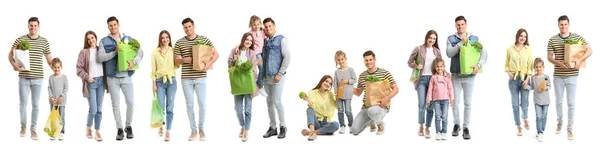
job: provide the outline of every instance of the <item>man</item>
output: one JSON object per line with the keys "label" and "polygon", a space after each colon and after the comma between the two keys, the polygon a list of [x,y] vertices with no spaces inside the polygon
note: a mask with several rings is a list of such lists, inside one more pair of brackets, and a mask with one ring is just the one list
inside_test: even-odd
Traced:
{"label": "man", "polygon": [[[198,136],[199,141],[204,141],[205,137],[204,126],[206,110],[207,88],[207,71],[193,70],[192,47],[195,41],[202,41],[206,43],[206,45],[211,46],[213,51],[213,55],[203,70],[208,70],[218,58],[219,56],[211,41],[206,37],[195,33],[195,28],[194,21],[189,18],[185,18],[182,22],[183,28],[186,36],[176,41],[175,48],[174,47],[175,61],[176,66],[182,65],[181,77],[182,85],[186,102],[188,116],[192,132],[188,139],[189,141],[193,141]],[[199,123],[197,128],[196,126],[194,108],[194,94],[198,98],[199,112]]]}
{"label": "man", "polygon": [[[548,52],[548,61],[554,65],[554,81],[556,101],[557,117],[558,124],[557,125],[556,132],[558,135],[561,131],[563,122],[562,118],[563,116],[563,110],[562,105],[565,88],[567,93],[568,113],[568,122],[567,129],[568,140],[573,140],[573,131],[572,133],[575,108],[575,104],[577,85],[577,80],[579,73],[579,65],[592,55],[592,49],[582,36],[575,33],[571,33],[569,30],[569,20],[568,16],[564,15],[558,18],[558,25],[560,33],[551,37],[548,42],[547,50]],[[581,57],[572,61],[576,65],[572,68],[564,62],[565,58],[565,53],[564,42],[568,39],[572,39],[583,42],[582,44],[586,49],[585,54]]]}
{"label": "man", "polygon": [[[118,71],[117,60],[118,49],[117,45],[119,41],[128,42],[134,38],[119,32],[119,20],[113,16],[108,18],[107,23],[110,34],[102,39],[99,44],[99,50],[97,53],[97,60],[104,63],[105,67],[105,75],[107,76],[108,92],[110,93],[113,109],[113,114],[116,122],[117,132],[116,141],[122,141],[124,136],[124,131],[127,133],[127,139],[133,139],[134,136],[131,125],[133,119],[134,105],[134,88],[131,76],[136,72],[132,69],[135,65],[140,63],[143,57],[143,51],[140,47],[136,52],[136,55],[133,61],[128,61],[129,65],[128,71]],[[121,89],[125,97],[125,100],[127,105],[125,131],[123,128],[120,106],[120,93]]]}
{"label": "man", "polygon": [[[263,51],[261,55],[263,59],[263,70],[259,70],[266,72],[262,75],[265,90],[267,94],[267,102],[270,125],[269,130],[262,136],[266,138],[277,135],[279,139],[285,138],[287,130],[285,123],[284,109],[281,101],[281,97],[283,92],[283,87],[285,83],[285,75],[290,62],[290,51],[287,39],[282,35],[276,32],[276,28],[275,21],[271,18],[267,18],[263,20],[263,24],[265,27],[265,33],[267,37],[264,42]],[[275,109],[277,109],[277,116],[279,117],[280,127],[279,135],[277,131],[275,115],[276,117]]]}
{"label": "man", "polygon": [[[46,59],[47,64],[51,67],[52,58],[49,45],[47,39],[38,35],[39,25],[40,23],[38,17],[31,17],[28,21],[29,34],[18,37],[13,44],[11,50],[8,55],[10,63],[15,71],[19,71],[19,96],[20,102],[19,106],[21,127],[19,136],[24,137],[26,133],[27,117],[27,113],[26,109],[28,102],[29,93],[31,92],[32,109],[31,117],[31,139],[35,140],[39,140],[36,130],[39,108],[39,103],[40,95],[43,83],[43,63],[42,54]],[[29,70],[21,70],[21,65],[17,63],[13,57],[17,46],[23,41],[28,41],[30,46],[29,53],[30,66]]]}
{"label": "man", "polygon": [[363,105],[360,112],[356,116],[351,127],[350,133],[355,135],[359,135],[366,127],[371,125],[371,132],[375,131],[375,125],[377,125],[377,135],[380,135],[384,133],[384,124],[383,120],[387,113],[389,112],[391,103],[390,101],[399,91],[392,74],[388,71],[382,68],[376,67],[376,58],[374,52],[369,50],[363,54],[364,62],[367,70],[363,72],[359,75],[358,87],[354,89],[354,94],[358,96],[365,92],[367,76],[372,75],[377,77],[382,80],[388,80],[392,89],[391,93],[390,93],[381,100],[379,106],[366,107],[364,104],[366,101],[366,97],[363,96]]}
{"label": "man", "polygon": [[476,65],[468,67],[473,68],[473,74],[461,74],[460,57],[460,47],[467,43],[467,37],[469,42],[480,42],[477,36],[466,32],[467,24],[467,19],[463,16],[459,16],[455,18],[455,26],[457,30],[455,34],[448,36],[447,47],[446,52],[448,57],[451,58],[451,65],[450,70],[452,78],[455,101],[454,105],[452,108],[453,112],[454,126],[452,134],[454,137],[458,136],[461,129],[460,124],[460,109],[461,91],[464,95],[464,120],[462,128],[463,132],[463,139],[468,140],[472,137],[471,136],[468,128],[470,119],[472,99],[474,88],[475,77],[480,68],[486,63],[487,57],[487,52],[484,46],[480,53],[480,59]]}

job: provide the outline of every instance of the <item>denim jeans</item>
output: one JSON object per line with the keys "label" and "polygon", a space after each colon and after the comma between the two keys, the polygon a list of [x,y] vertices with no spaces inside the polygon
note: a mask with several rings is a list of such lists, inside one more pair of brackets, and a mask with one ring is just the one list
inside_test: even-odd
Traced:
{"label": "denim jeans", "polygon": [[570,130],[569,131],[573,129],[573,125],[575,108],[576,93],[577,87],[577,76],[554,76],[554,85],[556,100],[557,118],[558,124],[563,124],[563,104],[562,106],[564,96],[565,88],[567,93],[568,116],[568,121],[567,130]]}
{"label": "denim jeans", "polygon": [[130,127],[133,119],[134,105],[134,88],[133,83],[131,78],[127,76],[128,77],[107,77],[108,88],[111,98],[113,110],[113,114],[116,122],[116,127],[122,130],[123,126],[121,115],[120,104],[120,93],[122,89],[124,95],[127,106],[126,115],[126,121],[125,125]]}
{"label": "denim jeans", "polygon": [[[265,71],[264,69],[263,71],[263,65],[261,64],[259,64],[258,67],[259,72],[257,82],[257,88],[261,89],[262,87],[263,89],[264,83],[263,78]],[[262,59],[262,57],[260,53],[255,55],[257,59]]]}
{"label": "denim jeans", "polygon": [[104,83],[105,82],[103,77],[96,77],[94,78],[95,82],[91,83],[88,83],[88,93],[89,95],[87,99],[88,99],[89,108],[87,118],[87,126],[91,128],[93,124],[95,130],[100,130],[101,123],[102,117],[102,107],[104,95],[105,90]]}
{"label": "denim jeans", "polygon": [[[456,74],[452,74],[451,78],[452,78],[453,89],[455,98],[453,108],[453,112],[454,124],[460,125],[460,106],[461,98],[464,99],[464,117],[463,128],[468,128],[470,120],[471,113],[472,97],[474,90],[475,75],[464,76]],[[460,95],[463,94],[463,97]]]}
{"label": "denim jeans", "polygon": [[306,112],[307,114],[307,124],[309,125],[313,125],[315,130],[319,130],[319,133],[316,135],[333,135],[339,128],[339,123],[334,121],[332,122],[327,122],[327,118],[325,118],[321,121],[318,121],[315,112],[313,108],[308,108]]}
{"label": "denim jeans", "polygon": [[[520,76],[516,76],[517,80],[509,79],[508,84],[511,95],[512,107],[513,112],[513,116],[515,123],[515,125],[520,126],[521,124],[520,118],[524,119],[525,120],[528,118],[529,90],[522,87],[523,82],[525,81],[521,80]],[[521,108],[522,114],[520,115],[519,111]]]}
{"label": "denim jeans", "polygon": [[343,128],[344,127],[346,126],[344,117],[344,113],[347,117],[348,121],[348,126],[351,127],[353,122],[353,117],[351,105],[351,99],[337,99],[338,116],[339,122]]}
{"label": "denim jeans", "polygon": [[26,127],[27,123],[27,112],[26,110],[28,102],[29,93],[31,92],[32,111],[31,112],[31,123],[30,130],[35,132],[36,128],[39,110],[39,101],[42,87],[43,83],[43,78],[35,78],[33,79],[21,77],[19,79],[19,97],[20,101],[19,105],[20,117],[20,121],[21,127]]}
{"label": "denim jeans", "polygon": [[283,92],[283,88],[285,83],[285,75],[283,75],[278,83],[274,83],[274,77],[272,77],[266,78],[265,83],[265,90],[268,95],[267,98],[268,116],[269,114],[270,126],[272,128],[276,128],[276,112],[280,123],[280,127],[284,127],[286,126],[285,122],[284,109],[282,103],[281,97]]}
{"label": "denim jeans", "polygon": [[449,100],[436,100],[431,102],[432,106],[435,106],[435,117],[436,117],[435,121],[436,133],[447,133],[447,120],[448,114]]}
{"label": "denim jeans", "polygon": [[164,82],[163,78],[160,78],[156,79],[157,93],[158,100],[160,105],[164,112],[165,110],[166,112],[166,128],[167,130],[171,130],[172,123],[174,115],[173,110],[174,106],[174,102],[177,89],[177,82],[175,78],[176,77],[172,77],[172,83],[169,83],[169,81]]}
{"label": "denim jeans", "polygon": [[[206,111],[207,86],[207,78],[195,78],[191,79],[182,79],[182,85],[186,103],[187,112],[191,130],[196,132],[198,129],[203,130],[204,126]],[[198,100],[199,112],[199,123],[197,127],[196,124],[194,109],[194,96],[196,96]]]}
{"label": "denim jeans", "polygon": [[377,124],[381,124],[388,111],[386,109],[382,108],[379,106],[371,106],[373,107],[365,108],[361,109],[361,110],[357,115],[350,130],[352,134],[357,135],[361,133],[364,129],[368,127],[374,122]]}
{"label": "denim jeans", "polygon": [[[434,111],[434,105],[426,106],[427,91],[428,93],[429,84],[431,77],[432,76],[423,76],[419,79],[417,87],[418,99],[418,123],[420,124],[424,124],[425,122],[426,127],[431,127]],[[426,115],[426,119],[425,116],[425,111],[427,112]]]}
{"label": "denim jeans", "polygon": [[252,113],[252,99],[251,94],[247,94],[245,95],[234,95],[235,107],[235,109],[238,121],[240,126],[243,126],[245,130],[249,130],[250,128]]}
{"label": "denim jeans", "polygon": [[535,105],[536,117],[536,123],[537,133],[542,135],[545,130],[547,118],[548,109],[549,105]]}
{"label": "denim jeans", "polygon": [[[60,117],[61,117],[62,124],[63,126],[61,132],[62,135],[63,133],[64,135],[66,126],[65,123],[65,106],[55,106],[58,107]],[[51,112],[54,106],[52,105],[50,105],[50,108]]]}

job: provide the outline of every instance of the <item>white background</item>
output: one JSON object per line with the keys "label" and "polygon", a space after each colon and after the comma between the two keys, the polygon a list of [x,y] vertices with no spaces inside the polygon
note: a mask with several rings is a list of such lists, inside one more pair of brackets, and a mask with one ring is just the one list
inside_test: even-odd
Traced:
{"label": "white background", "polygon": [[[414,151],[427,152],[473,153],[483,151],[498,150],[514,152],[563,151],[581,150],[588,143],[594,143],[599,136],[594,112],[599,107],[591,92],[597,84],[592,78],[598,65],[594,54],[588,61],[588,67],[580,71],[574,129],[575,141],[568,141],[566,136],[567,102],[563,103],[565,111],[563,133],[556,136],[556,111],[553,90],[544,143],[535,141],[535,110],[531,99],[529,110],[530,129],[520,138],[516,134],[504,65],[506,48],[514,42],[515,34],[519,28],[527,28],[535,57],[542,57],[546,64],[546,74],[552,74],[552,67],[546,60],[546,48],[548,39],[559,32],[556,19],[565,13],[571,20],[571,31],[583,35],[592,47],[598,43],[596,17],[592,14],[600,14],[589,2],[579,1],[465,1],[415,1],[394,3],[388,2],[304,1],[292,2],[272,1],[180,1],[176,0],[147,2],[135,1],[45,1],[31,0],[26,2],[2,1],[0,47],[7,52],[16,37],[27,34],[27,18],[34,16],[41,18],[39,34],[49,40],[53,57],[63,58],[63,71],[69,78],[69,101],[66,110],[66,140],[51,142],[43,130],[49,112],[47,98],[47,77],[53,72],[44,64],[44,83],[41,96],[37,130],[41,140],[31,141],[28,131],[25,138],[18,137],[19,123],[18,73],[2,58],[3,103],[1,138],[3,147],[28,153],[56,150],[97,153],[116,152],[161,153],[181,150],[199,152],[264,152],[268,153],[303,152],[381,152],[377,150],[396,153]],[[444,55],[447,36],[455,33],[454,18],[463,14],[468,22],[467,31],[479,36],[489,55],[483,74],[477,75],[474,93],[470,128],[472,137],[471,141],[450,137],[445,143],[417,136],[417,96],[412,84],[408,80],[411,70],[406,64],[409,54],[415,46],[422,44],[427,30],[433,29],[438,32],[439,44]],[[320,136],[315,142],[308,142],[299,132],[306,127],[305,103],[297,97],[298,92],[307,91],[314,87],[322,76],[335,72],[334,52],[341,49],[347,53],[349,65],[356,70],[357,75],[366,69],[361,54],[367,50],[373,50],[377,57],[377,66],[387,69],[394,75],[400,91],[392,101],[392,109],[385,119],[387,123],[385,135],[377,136],[367,130],[358,136],[339,134],[332,136]],[[207,141],[186,141],[190,131],[182,88],[178,85],[171,142],[165,143],[149,125],[152,94],[151,90],[150,67],[151,52],[157,45],[159,32],[164,29],[171,32],[173,43],[185,35],[180,21],[189,16],[196,22],[196,32],[210,38],[221,56],[209,73],[208,84],[209,88],[205,129]],[[275,20],[278,32],[286,36],[290,43],[292,60],[288,72],[283,96],[288,132],[287,139],[263,139],[262,135],[268,127],[268,118],[264,96],[254,98],[252,123],[248,142],[242,143],[237,136],[240,128],[233,108],[233,98],[229,91],[226,61],[231,49],[238,44],[243,33],[249,31],[248,24],[251,14],[262,18],[271,17]],[[133,128],[135,136],[134,140],[115,141],[116,131],[109,94],[104,97],[102,128],[103,142],[99,143],[84,137],[88,105],[81,93],[81,81],[76,75],[75,64],[87,30],[94,30],[100,39],[109,34],[105,19],[114,15],[121,21],[120,31],[139,40],[145,53],[140,68],[133,77],[135,88],[135,109]],[[362,97],[353,97],[353,115],[359,113]],[[448,137],[452,129],[453,117],[449,110]],[[31,116],[31,103],[27,105],[28,129]],[[121,108],[124,119],[126,105],[122,94]],[[444,56],[448,69],[450,59]]]}

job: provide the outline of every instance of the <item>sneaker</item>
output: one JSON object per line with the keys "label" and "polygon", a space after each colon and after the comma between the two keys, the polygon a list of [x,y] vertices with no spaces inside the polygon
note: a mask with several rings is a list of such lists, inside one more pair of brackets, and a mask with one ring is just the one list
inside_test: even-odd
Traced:
{"label": "sneaker", "polygon": [[470,136],[469,129],[468,128],[464,128],[463,133],[463,139],[466,140],[470,140],[471,138],[471,134]]}
{"label": "sneaker", "polygon": [[574,138],[573,133],[570,129],[567,133],[568,133],[568,140],[573,140]]}
{"label": "sneaker", "polygon": [[378,125],[377,133],[375,134],[380,135],[384,134],[385,130],[384,127],[385,123],[384,122],[380,122],[382,123]]}
{"label": "sneaker", "polygon": [[125,131],[127,133],[126,137],[128,138],[126,139],[133,139],[134,137],[132,130],[132,127],[130,126],[126,126]]}
{"label": "sneaker", "polygon": [[56,138],[53,136],[51,136],[50,139],[52,141],[54,141]]}
{"label": "sneaker", "polygon": [[190,136],[189,135],[188,141],[192,141],[195,140],[198,133],[198,132],[194,130],[194,132],[193,130]]}
{"label": "sneaker", "polygon": [[119,128],[117,133],[116,140],[118,141],[122,141],[124,137],[124,132],[122,128]]}
{"label": "sneaker", "polygon": [[278,134],[278,139],[282,139],[286,137],[287,128],[283,126],[281,126],[280,129],[279,136]]}
{"label": "sneaker", "polygon": [[64,135],[62,132],[58,138],[59,141],[63,141],[64,139]]}
{"label": "sneaker", "polygon": [[540,133],[536,136],[537,141],[539,142],[543,142],[543,135],[544,134]]}
{"label": "sneaker", "polygon": [[204,131],[201,129],[200,128],[198,135],[199,133],[199,140],[201,141],[205,141],[205,137],[206,139]]}
{"label": "sneaker", "polygon": [[270,126],[268,130],[263,136],[263,138],[268,138],[273,136],[277,136],[278,135],[277,130],[276,128],[271,127]]}
{"label": "sneaker", "polygon": [[341,127],[340,128],[339,134],[340,133],[341,134],[345,134],[345,130],[346,128],[347,127],[343,126]]}
{"label": "sneaker", "polygon": [[264,89],[265,88],[260,88],[259,90],[258,88],[258,93],[264,97],[268,97],[268,95]]}
{"label": "sneaker", "polygon": [[446,133],[442,133],[442,140],[446,141],[444,140],[448,139],[446,137]]}
{"label": "sneaker", "polygon": [[439,133],[437,133],[436,138],[437,141],[440,141],[442,139],[442,135]]}
{"label": "sneaker", "polygon": [[21,127],[20,133],[20,137],[25,137],[26,135],[26,127]]}
{"label": "sneaker", "polygon": [[556,134],[560,134],[561,132],[562,124],[557,124],[556,133]]}
{"label": "sneaker", "polygon": [[460,126],[457,124],[455,124],[453,130],[452,135],[453,137],[457,137],[459,135],[459,131],[461,130]]}
{"label": "sneaker", "polygon": [[31,139],[34,140],[38,140],[39,139],[37,133],[35,131],[31,131]]}

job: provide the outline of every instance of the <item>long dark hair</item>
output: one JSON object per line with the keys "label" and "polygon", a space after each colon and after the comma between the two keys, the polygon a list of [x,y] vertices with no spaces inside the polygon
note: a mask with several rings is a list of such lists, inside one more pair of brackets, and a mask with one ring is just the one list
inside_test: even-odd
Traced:
{"label": "long dark hair", "polygon": [[333,78],[329,75],[324,75],[319,82],[318,85],[313,88],[313,90],[315,90],[320,89],[323,83],[324,82],[328,79],[331,79],[333,82]]}
{"label": "long dark hair", "polygon": [[170,42],[172,42],[170,33],[166,30],[162,30],[159,34],[158,43],[158,48],[162,47],[161,46],[161,42],[162,44],[161,38],[162,34],[167,34],[169,39],[169,41],[168,46],[171,47],[172,47],[172,43]]}
{"label": "long dark hair", "polygon": [[252,44],[249,48],[248,50],[254,50],[254,39],[255,39],[252,35],[252,33],[248,32],[246,34],[245,32],[242,38],[238,47],[239,50],[242,50],[244,46],[244,43],[247,37],[250,36],[251,36],[253,40],[252,39]]}
{"label": "long dark hair", "polygon": [[85,34],[84,39],[84,49],[87,49],[91,47],[92,46],[88,43],[88,39],[87,36],[89,35],[93,35],[96,40],[98,39],[95,33],[96,32],[94,32],[90,30],[91,31],[87,31]]}
{"label": "long dark hair", "polygon": [[435,42],[432,46],[438,49],[439,49],[438,40],[438,35],[436,31],[434,30],[429,30],[426,35],[424,40],[424,44],[422,45],[426,46],[427,45],[427,41],[430,35],[434,34],[436,37]]}

